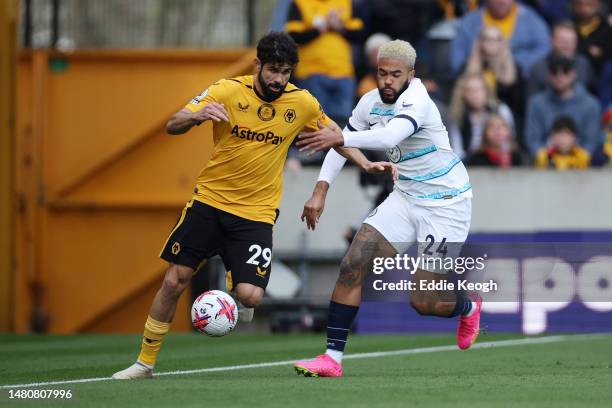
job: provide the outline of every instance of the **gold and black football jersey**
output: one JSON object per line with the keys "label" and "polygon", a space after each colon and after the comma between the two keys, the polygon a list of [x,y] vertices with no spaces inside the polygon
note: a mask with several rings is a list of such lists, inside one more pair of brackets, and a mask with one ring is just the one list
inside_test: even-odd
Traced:
{"label": "gold and black football jersey", "polygon": [[280,97],[269,103],[259,97],[254,88],[252,75],[222,80],[212,85],[186,105],[186,109],[196,112],[211,102],[223,103],[229,115],[230,122],[213,122],[213,138],[214,144],[212,157],[200,174],[197,180],[197,190],[193,199],[246,219],[274,224],[282,190],[283,169],[289,147],[299,132],[317,130],[317,120],[326,126],[329,122],[317,100],[306,90],[300,89],[289,83]]}

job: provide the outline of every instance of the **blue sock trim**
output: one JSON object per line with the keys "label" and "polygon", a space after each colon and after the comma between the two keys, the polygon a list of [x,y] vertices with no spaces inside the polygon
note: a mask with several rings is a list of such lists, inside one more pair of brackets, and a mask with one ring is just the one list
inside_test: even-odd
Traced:
{"label": "blue sock trim", "polygon": [[355,306],[346,305],[330,301],[327,326],[327,349],[336,350],[342,352],[344,351],[350,328],[356,316],[359,307]]}

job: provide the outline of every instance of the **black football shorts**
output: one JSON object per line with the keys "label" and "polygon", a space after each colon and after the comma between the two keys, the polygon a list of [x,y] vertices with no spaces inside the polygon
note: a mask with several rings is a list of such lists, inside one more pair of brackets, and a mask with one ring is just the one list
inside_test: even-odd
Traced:
{"label": "black football shorts", "polygon": [[268,223],[248,220],[213,207],[196,200],[191,200],[185,207],[163,248],[160,257],[171,263],[190,267],[196,270],[202,262],[217,254],[222,257],[228,276],[228,290],[230,291],[239,283],[249,283],[265,289],[268,283],[271,271],[273,226]]}

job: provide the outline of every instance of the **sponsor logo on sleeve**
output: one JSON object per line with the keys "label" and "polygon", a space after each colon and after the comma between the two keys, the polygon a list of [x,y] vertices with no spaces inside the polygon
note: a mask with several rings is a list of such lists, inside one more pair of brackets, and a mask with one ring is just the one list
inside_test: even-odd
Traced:
{"label": "sponsor logo on sleeve", "polygon": [[194,105],[200,104],[203,99],[207,96],[209,91],[208,88],[201,93],[201,94],[193,98],[190,102],[192,104],[196,104]]}

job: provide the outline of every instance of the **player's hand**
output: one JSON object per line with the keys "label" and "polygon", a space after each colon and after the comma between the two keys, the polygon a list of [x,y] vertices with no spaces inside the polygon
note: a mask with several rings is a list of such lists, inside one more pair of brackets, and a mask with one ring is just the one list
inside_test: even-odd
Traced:
{"label": "player's hand", "polygon": [[312,155],[316,152],[338,146],[343,146],[344,140],[341,129],[336,126],[324,126],[318,121],[319,130],[314,132],[303,132],[298,135],[298,142],[295,144],[300,147],[299,152],[307,151],[307,155]]}
{"label": "player's hand", "polygon": [[393,181],[397,181],[399,177],[399,172],[396,165],[390,162],[369,162],[362,167],[364,171],[370,174],[378,174],[386,172],[390,172],[392,177]]}
{"label": "player's hand", "polygon": [[313,194],[309,200],[305,203],[301,219],[304,223],[306,220],[307,228],[314,231],[317,224],[322,213],[324,209],[325,202],[325,198],[322,196],[317,194]]}
{"label": "player's hand", "polygon": [[208,120],[211,120],[215,122],[220,122],[222,121],[229,122],[229,116],[223,104],[216,103],[214,102],[210,102],[202,109],[194,113],[193,118],[198,121],[201,122]]}

